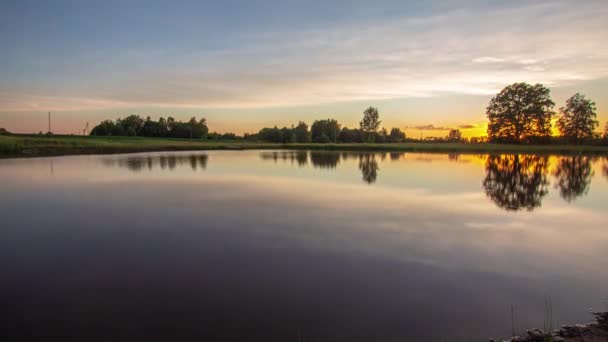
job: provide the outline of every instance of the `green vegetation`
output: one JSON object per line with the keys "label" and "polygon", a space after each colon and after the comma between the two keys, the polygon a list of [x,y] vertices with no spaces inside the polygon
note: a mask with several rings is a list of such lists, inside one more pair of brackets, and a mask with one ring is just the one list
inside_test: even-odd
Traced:
{"label": "green vegetation", "polygon": [[100,154],[163,151],[234,149],[298,149],[321,150],[401,151],[410,152],[449,152],[472,153],[536,153],[569,154],[591,153],[596,154],[608,154],[608,146],[572,145],[519,145],[497,144],[447,143],[429,143],[417,142],[373,144],[351,143],[318,144],[314,143],[267,143],[242,140],[238,141],[214,140],[195,140],[160,138],[126,137],[63,136],[29,135],[0,136],[0,157],[21,157],[67,155],[78,154]]}

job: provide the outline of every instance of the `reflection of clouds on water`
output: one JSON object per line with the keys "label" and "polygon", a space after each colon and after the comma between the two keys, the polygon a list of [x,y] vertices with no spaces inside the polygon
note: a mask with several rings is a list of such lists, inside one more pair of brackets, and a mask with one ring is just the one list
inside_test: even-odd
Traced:
{"label": "reflection of clouds on water", "polygon": [[139,156],[117,157],[113,157],[102,159],[101,161],[105,166],[125,168],[135,172],[140,172],[146,169],[150,171],[157,168],[164,170],[172,171],[178,167],[188,166],[194,171],[199,170],[203,170],[207,167],[208,155],[204,154],[183,155],[171,154],[153,156],[155,155]]}

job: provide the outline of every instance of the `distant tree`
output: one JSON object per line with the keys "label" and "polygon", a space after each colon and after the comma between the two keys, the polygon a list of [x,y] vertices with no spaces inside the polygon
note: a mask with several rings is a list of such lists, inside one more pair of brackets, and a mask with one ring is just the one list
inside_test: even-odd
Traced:
{"label": "distant tree", "polygon": [[450,142],[462,142],[463,140],[461,131],[458,129],[451,129],[448,134],[446,138],[447,141]]}
{"label": "distant tree", "polygon": [[10,135],[10,132],[4,128],[0,127],[0,135]]}
{"label": "distant tree", "polygon": [[109,136],[135,136],[158,137],[187,138],[199,139],[205,138],[208,133],[208,127],[204,118],[197,121],[194,116],[187,122],[177,121],[171,117],[166,120],[161,117],[158,122],[153,120],[149,117],[144,119],[137,115],[131,115],[124,118],[120,118],[115,121],[107,120],[103,121],[91,130],[90,135]]}
{"label": "distant tree", "polygon": [[310,134],[308,130],[308,125],[304,122],[300,121],[297,126],[293,129],[295,136],[295,141],[298,143],[305,143],[310,142]]}
{"label": "distant tree", "polygon": [[340,124],[336,120],[332,119],[326,119],[324,120],[318,120],[314,122],[311,127],[311,137],[313,142],[322,143],[336,143],[340,132]]}
{"label": "distant tree", "polygon": [[375,134],[379,127],[381,122],[379,119],[379,113],[377,108],[373,107],[368,107],[364,112],[362,121],[360,121],[360,128],[362,132],[366,135],[368,143],[374,142]]}
{"label": "distant tree", "polygon": [[488,136],[491,141],[500,142],[528,142],[532,139],[539,137],[546,137],[551,135],[551,118],[554,114],[552,110],[555,104],[550,97],[550,90],[539,83],[533,86],[526,83],[516,83],[506,87],[491,100],[486,110],[486,113],[489,120],[488,127]]}
{"label": "distant tree", "polygon": [[406,136],[404,132],[399,128],[392,128],[389,135],[389,141],[395,143],[403,142],[406,138]]}
{"label": "distant tree", "polygon": [[259,131],[258,135],[260,140],[270,142],[278,143],[282,142],[283,136],[282,138],[281,130],[277,128],[277,126],[272,127],[274,128],[263,128]]}
{"label": "distant tree", "polygon": [[353,128],[355,129],[350,129],[346,127],[343,127],[339,134],[338,141],[344,143],[359,143],[363,142],[363,138],[362,133],[359,129]]}
{"label": "distant tree", "polygon": [[383,127],[380,131],[374,134],[375,136],[374,141],[378,143],[384,143],[388,142],[389,138],[389,136],[388,131],[384,128]]}
{"label": "distant tree", "polygon": [[101,136],[122,135],[122,131],[118,132],[119,128],[112,120],[104,120],[99,124],[92,129],[90,133],[90,135]]}
{"label": "distant tree", "polygon": [[557,126],[562,136],[577,143],[577,144],[588,138],[592,137],[595,129],[600,124],[596,119],[596,106],[594,102],[585,98],[585,96],[578,93],[570,97],[566,102],[566,106],[560,108],[560,115],[557,121]]}
{"label": "distant tree", "polygon": [[284,143],[295,143],[296,141],[296,134],[295,136],[293,125],[292,128],[283,127],[281,130],[281,142]]}

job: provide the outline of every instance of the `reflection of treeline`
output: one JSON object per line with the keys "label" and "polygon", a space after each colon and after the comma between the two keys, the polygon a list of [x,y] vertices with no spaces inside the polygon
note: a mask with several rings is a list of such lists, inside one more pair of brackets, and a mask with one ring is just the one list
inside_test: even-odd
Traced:
{"label": "reflection of treeline", "polygon": [[[563,199],[570,202],[587,193],[593,176],[592,163],[598,157],[585,155],[557,157],[553,173],[549,174],[549,155],[515,154],[487,155],[485,168],[486,174],[482,184],[487,196],[500,207],[512,211],[524,209],[531,210],[541,206],[542,200],[549,192],[550,185],[549,176],[554,176],[554,187]],[[305,166],[310,162],[314,168],[329,169],[334,169],[342,162],[348,160],[356,160],[364,182],[373,183],[377,180],[379,169],[379,161],[383,161],[388,158],[392,161],[399,161],[405,156],[405,152],[396,152],[388,153],[384,152],[324,151],[277,151],[260,153],[261,159],[288,162],[301,166]],[[602,165],[603,174],[608,178],[608,157]],[[459,154],[448,154],[448,161],[459,162]]]}
{"label": "reflection of treeline", "polygon": [[203,170],[207,167],[208,155],[204,154],[186,155],[181,155],[167,154],[169,155],[149,156],[131,156],[124,158],[113,158],[103,159],[102,161],[105,166],[126,168],[132,171],[138,172],[144,170],[152,170],[159,167],[162,170],[173,170],[177,167],[189,167],[194,171],[199,169]]}
{"label": "reflection of treeline", "polygon": [[[541,206],[542,198],[549,193],[548,168],[549,156],[533,155],[489,155],[486,162],[486,176],[483,182],[483,186],[487,196],[499,206],[508,210],[518,210],[523,209],[532,210],[537,207]],[[587,193],[593,175],[591,164],[596,156],[567,156],[559,157],[553,176],[555,180],[555,188],[559,190],[560,196],[569,202]]]}

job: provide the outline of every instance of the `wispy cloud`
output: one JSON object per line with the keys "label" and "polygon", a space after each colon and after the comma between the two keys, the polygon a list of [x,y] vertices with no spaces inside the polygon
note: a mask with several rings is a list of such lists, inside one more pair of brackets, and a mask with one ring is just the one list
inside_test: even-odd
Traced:
{"label": "wispy cloud", "polygon": [[552,87],[557,87],[608,76],[608,27],[605,23],[608,9],[604,1],[588,1],[585,6],[565,1],[551,1],[504,8],[475,7],[423,16],[398,18],[376,18],[362,25],[356,22],[344,22],[316,29],[304,28],[287,28],[283,30],[242,32],[230,36],[225,45],[212,49],[142,49],[112,56],[95,53],[85,54],[75,61],[59,79],[13,83],[8,79],[0,80],[0,111],[31,110],[35,108],[71,110],[91,108],[124,108],[140,106],[160,106],[178,108],[254,108],[331,103],[345,101],[424,97],[452,94],[492,95],[507,84],[518,81],[540,82]]}

